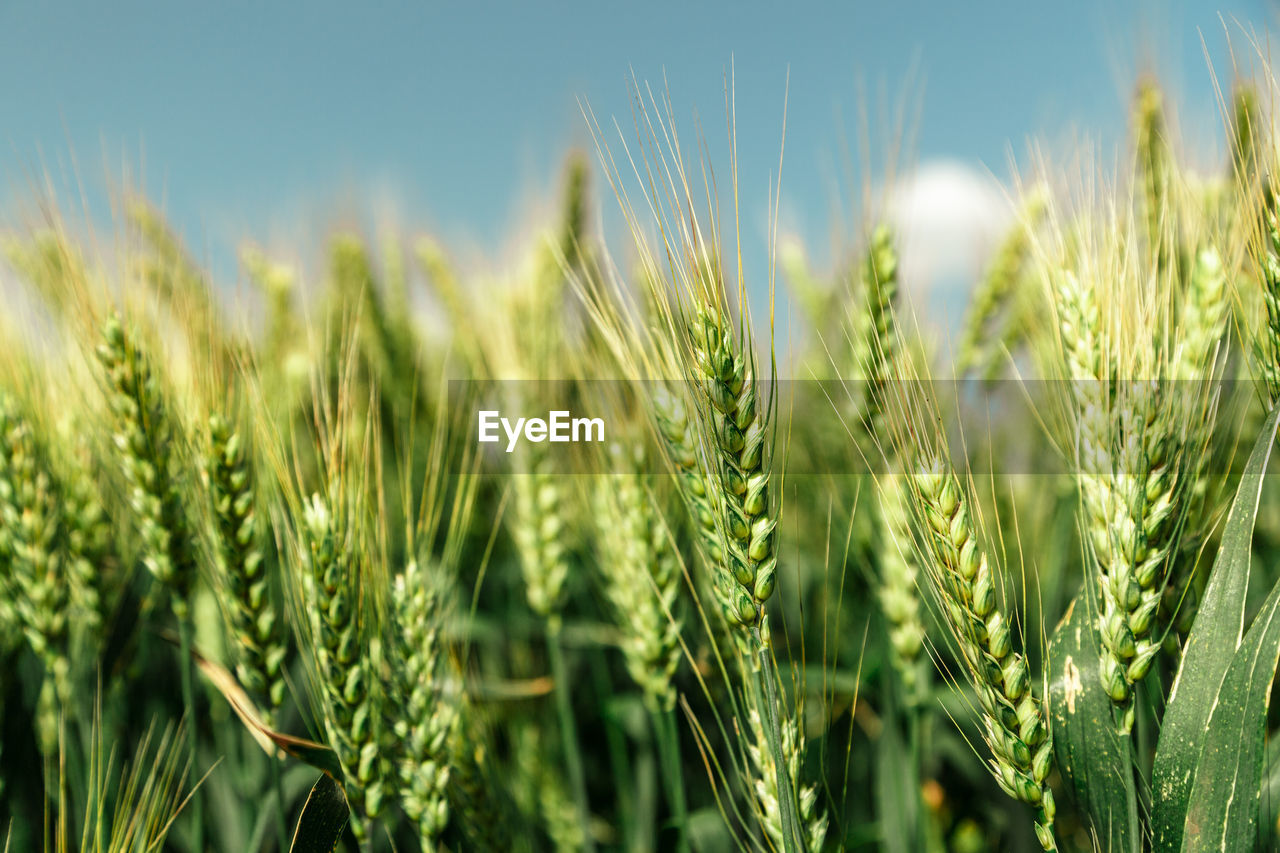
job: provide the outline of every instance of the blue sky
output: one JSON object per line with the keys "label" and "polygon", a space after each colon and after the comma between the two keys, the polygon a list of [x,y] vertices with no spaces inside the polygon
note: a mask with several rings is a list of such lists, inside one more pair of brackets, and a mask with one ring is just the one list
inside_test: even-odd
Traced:
{"label": "blue sky", "polygon": [[[810,238],[822,256],[835,228],[833,210],[855,197],[842,163],[858,156],[859,115],[869,113],[874,141],[883,142],[888,125],[878,119],[910,81],[921,96],[916,152],[920,161],[951,159],[1007,177],[1010,152],[1021,157],[1031,134],[1059,141],[1080,128],[1111,146],[1123,143],[1128,98],[1138,70],[1154,66],[1181,105],[1188,146],[1206,150],[1221,134],[1200,33],[1220,71],[1228,67],[1222,13],[1239,52],[1251,53],[1232,18],[1264,28],[1271,25],[1275,6],[1267,2],[1072,3],[858,2],[815,4],[661,2],[529,3],[184,3],[119,0],[111,3],[4,2],[0,14],[0,225],[18,225],[33,208],[32,178],[48,171],[65,207],[78,208],[77,174],[98,220],[109,214],[106,190],[125,178],[158,199],[196,252],[221,270],[241,240],[316,242],[341,212],[393,209],[410,231],[430,230],[458,246],[499,246],[525,218],[531,201],[552,191],[565,148],[590,143],[577,99],[587,99],[599,117],[630,121],[628,79],[668,80],[686,133],[691,137],[695,107],[717,151],[724,140],[723,82],[731,57],[735,67],[740,168],[747,212],[759,226],[778,157],[784,91],[789,91],[782,209],[786,226]],[[876,145],[872,163],[883,162],[885,146]]]}

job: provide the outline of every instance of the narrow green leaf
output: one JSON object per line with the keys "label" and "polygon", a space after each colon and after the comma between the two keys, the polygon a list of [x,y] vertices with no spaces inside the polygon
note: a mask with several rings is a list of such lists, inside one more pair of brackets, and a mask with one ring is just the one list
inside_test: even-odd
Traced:
{"label": "narrow green leaf", "polygon": [[350,812],[347,800],[341,785],[328,774],[322,774],[312,788],[298,821],[289,853],[332,853],[336,848],[349,819]]}
{"label": "narrow green leaf", "polygon": [[1112,702],[1103,689],[1100,673],[1101,648],[1088,600],[1082,595],[1073,602],[1049,643],[1048,690],[1056,763],[1088,824],[1087,829],[1103,850],[1140,852],[1142,835],[1128,739],[1120,737],[1113,722]]}
{"label": "narrow green leaf", "polygon": [[1186,645],[1164,717],[1153,768],[1152,834],[1155,850],[1180,850],[1193,786],[1204,749],[1204,734],[1221,696],[1222,686],[1242,638],[1250,565],[1250,549],[1265,469],[1272,451],[1280,410],[1278,406],[1269,414],[1244,469],[1201,606]]}
{"label": "narrow green leaf", "polygon": [[1251,626],[1228,671],[1207,728],[1203,735],[1204,748],[1196,772],[1185,823],[1183,851],[1246,850],[1254,848],[1266,745],[1266,723],[1270,691],[1280,653],[1280,583],[1276,584]]}
{"label": "narrow green leaf", "polygon": [[1268,743],[1264,776],[1262,787],[1262,810],[1259,816],[1260,823],[1264,826],[1275,827],[1280,819],[1280,739],[1271,738]]}

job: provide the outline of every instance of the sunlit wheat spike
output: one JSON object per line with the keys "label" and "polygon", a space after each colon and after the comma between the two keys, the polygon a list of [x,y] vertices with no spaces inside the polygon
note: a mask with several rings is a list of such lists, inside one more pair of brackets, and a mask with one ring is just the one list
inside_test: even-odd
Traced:
{"label": "sunlit wheat spike", "polygon": [[879,542],[880,568],[878,598],[889,629],[888,636],[893,666],[897,671],[909,702],[918,701],[924,688],[927,673],[921,666],[921,656],[924,649],[925,631],[922,619],[912,532],[910,527],[907,489],[899,476],[887,476],[876,480],[883,534]]}
{"label": "sunlit wheat spike", "polygon": [[1181,314],[1177,348],[1173,357],[1172,375],[1178,381],[1193,381],[1211,378],[1227,327],[1231,296],[1227,273],[1220,254],[1212,245],[1200,249],[1197,253]]}
{"label": "sunlit wheat spike", "polygon": [[1259,254],[1259,260],[1262,297],[1265,313],[1265,324],[1261,330],[1257,356],[1260,370],[1270,401],[1280,400],[1280,220],[1277,216],[1277,206],[1272,202],[1266,206],[1263,219],[1262,247]]}
{"label": "sunlit wheat spike", "polygon": [[1100,597],[1099,632],[1103,653],[1100,671],[1103,687],[1115,704],[1119,732],[1128,735],[1135,720],[1134,687],[1145,678],[1163,641],[1160,610],[1198,479],[1198,472],[1216,412],[1212,383],[1227,316],[1228,288],[1220,256],[1210,247],[1198,252],[1181,305],[1180,323],[1169,332],[1178,272],[1109,235],[1092,238],[1093,250],[1080,272],[1060,271],[1053,293],[1072,412],[1069,444],[1081,494],[1080,523]]}
{"label": "sunlit wheat spike", "polygon": [[68,546],[72,571],[76,578],[73,589],[78,609],[77,618],[86,636],[99,638],[105,615],[109,613],[112,606],[118,560],[116,553],[115,531],[105,509],[100,484],[91,467],[94,463],[86,441],[80,437],[75,448],[65,447],[69,442],[63,441],[63,451],[68,457],[65,467],[66,493],[64,510],[68,527]]}
{"label": "sunlit wheat spike", "polygon": [[531,461],[529,471],[514,478],[515,506],[514,536],[521,555],[521,568],[524,576],[526,595],[531,609],[545,617],[558,617],[569,569],[564,537],[567,529],[564,514],[565,497],[561,483],[546,453],[530,453]]}
{"label": "sunlit wheat spike", "polygon": [[1247,186],[1255,178],[1266,141],[1265,126],[1257,87],[1249,80],[1238,81],[1232,94],[1231,149],[1231,158],[1233,173],[1238,184]]}
{"label": "sunlit wheat spike", "polygon": [[1139,85],[1134,108],[1134,143],[1137,154],[1137,172],[1141,187],[1141,212],[1148,249],[1161,265],[1176,248],[1169,244],[1176,230],[1172,217],[1177,213],[1169,202],[1174,166],[1165,117],[1163,93],[1154,80],[1146,79]]}

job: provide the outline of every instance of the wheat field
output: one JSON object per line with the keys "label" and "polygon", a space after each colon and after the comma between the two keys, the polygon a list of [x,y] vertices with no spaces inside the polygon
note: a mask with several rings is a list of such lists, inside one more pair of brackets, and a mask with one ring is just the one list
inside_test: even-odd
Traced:
{"label": "wheat field", "polygon": [[[2,249],[24,307],[0,312],[0,829],[7,851],[655,850],[698,851],[1270,850],[1280,848],[1280,754],[1270,697],[1280,651],[1280,487],[1266,474],[1280,416],[1280,139],[1274,132],[1275,80],[1265,71],[1223,85],[1223,134],[1231,155],[1211,174],[1188,168],[1158,80],[1135,82],[1128,147],[1114,171],[1086,149],[1065,163],[1034,155],[1013,195],[1018,215],[972,291],[953,349],[919,315],[899,274],[905,246],[875,199],[832,269],[812,269],[771,223],[767,280],[746,273],[731,99],[726,161],[682,130],[668,99],[638,84],[628,131],[582,110],[595,148],[566,155],[554,226],[518,235],[525,254],[468,267],[431,234],[331,234],[311,275],[246,244],[237,284],[213,280],[149,198],[125,194],[111,252],[51,205],[38,226],[6,232]],[[801,344],[780,345],[780,298],[797,309]],[[621,216],[619,234],[603,234],[601,206]]]}

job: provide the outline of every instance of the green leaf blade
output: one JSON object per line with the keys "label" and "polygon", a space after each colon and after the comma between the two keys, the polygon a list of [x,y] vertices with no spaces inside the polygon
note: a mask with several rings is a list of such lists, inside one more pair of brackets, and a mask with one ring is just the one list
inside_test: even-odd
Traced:
{"label": "green leaf blade", "polygon": [[313,786],[298,821],[289,853],[332,853],[336,848],[349,820],[350,811],[343,787],[329,774],[322,774]]}
{"label": "green leaf blade", "polygon": [[1103,689],[1100,673],[1101,648],[1087,599],[1081,596],[1074,601],[1050,641],[1048,663],[1048,690],[1056,763],[1102,850],[1140,852],[1142,833],[1138,813],[1136,790],[1127,740],[1118,735],[1113,719],[1112,702]]}
{"label": "green leaf blade", "polygon": [[1152,837],[1155,850],[1180,850],[1199,766],[1205,751],[1205,738],[1243,634],[1252,537],[1260,499],[1263,477],[1273,448],[1280,406],[1272,409],[1251,452],[1223,532],[1222,540],[1195,623],[1189,637],[1165,713],[1153,767]]}
{"label": "green leaf blade", "polygon": [[1185,823],[1184,851],[1245,850],[1254,847],[1266,747],[1267,704],[1280,652],[1280,582],[1273,589],[1233,659],[1204,736],[1204,750],[1197,769]]}

